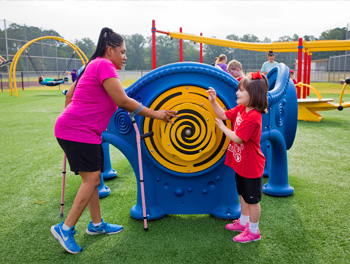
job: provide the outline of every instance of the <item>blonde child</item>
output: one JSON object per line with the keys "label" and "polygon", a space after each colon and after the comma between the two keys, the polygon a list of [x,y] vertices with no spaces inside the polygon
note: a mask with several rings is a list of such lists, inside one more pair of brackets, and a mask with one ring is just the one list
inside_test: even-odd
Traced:
{"label": "blonde child", "polygon": [[215,62],[215,67],[216,67],[223,70],[223,71],[228,72],[227,69],[227,64],[226,66],[227,60],[227,56],[225,54],[221,54]]}
{"label": "blonde child", "polygon": [[242,65],[239,61],[235,60],[231,60],[228,65],[227,67],[227,71],[235,78],[239,81],[244,77]]}
{"label": "blonde child", "polygon": [[[219,118],[216,118],[216,124],[230,140],[226,156],[225,165],[229,166],[235,170],[236,174],[236,183],[241,205],[241,217],[230,224],[226,224],[226,229],[233,231],[243,232],[233,238],[234,241],[244,243],[260,240],[261,238],[260,232],[258,227],[261,210],[260,204],[262,193],[262,178],[265,162],[265,158],[260,149],[260,141],[262,126],[262,113],[266,113],[268,103],[267,99],[268,81],[265,75],[261,75],[259,71],[242,79],[238,85],[237,98],[237,106],[227,111],[223,110],[216,101],[216,91],[210,87],[208,91],[209,95],[209,99],[214,111]],[[232,130],[225,126],[222,120],[231,120],[233,125]]]}

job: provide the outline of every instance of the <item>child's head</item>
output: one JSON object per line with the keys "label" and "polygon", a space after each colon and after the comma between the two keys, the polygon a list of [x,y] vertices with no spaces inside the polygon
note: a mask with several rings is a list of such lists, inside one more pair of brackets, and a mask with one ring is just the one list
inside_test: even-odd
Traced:
{"label": "child's head", "polygon": [[39,85],[44,79],[43,76],[40,76],[38,80]]}
{"label": "child's head", "polygon": [[293,79],[294,73],[294,71],[292,70],[290,70],[290,78]]}
{"label": "child's head", "polygon": [[239,61],[235,60],[231,60],[228,65],[227,69],[228,73],[229,71],[233,77],[238,78],[243,76],[243,70],[242,65]]}
{"label": "child's head", "polygon": [[268,50],[267,57],[269,61],[269,62],[273,62],[275,58],[275,54],[274,54],[273,50],[270,50],[269,52]]}
{"label": "child's head", "polygon": [[227,56],[225,54],[221,54],[216,61],[216,64],[221,63],[226,63],[227,61]]}
{"label": "child's head", "polygon": [[254,73],[243,78],[239,83],[238,88],[237,95],[239,98],[239,93],[246,91],[250,97],[246,106],[248,107],[252,107],[258,111],[259,112],[263,113],[267,113],[268,100],[267,99],[267,94],[269,86],[267,77],[263,74],[262,73],[261,75],[259,71],[256,73]]}

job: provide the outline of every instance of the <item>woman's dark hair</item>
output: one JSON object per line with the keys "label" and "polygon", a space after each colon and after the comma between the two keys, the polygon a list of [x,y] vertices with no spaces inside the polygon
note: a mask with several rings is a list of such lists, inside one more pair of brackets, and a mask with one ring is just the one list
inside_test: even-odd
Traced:
{"label": "woman's dark hair", "polygon": [[247,106],[249,107],[253,107],[255,109],[259,112],[263,113],[267,113],[268,100],[267,99],[267,94],[269,87],[268,79],[267,78],[263,73],[262,75],[262,79],[252,79],[252,78],[251,74],[245,77],[239,82],[238,89],[245,89],[248,93],[250,97],[250,101]]}
{"label": "woman's dark hair", "polygon": [[269,50],[271,51],[268,51],[267,55],[268,57],[273,56],[275,55],[273,51],[274,50]]}
{"label": "woman's dark hair", "polygon": [[76,81],[76,83],[75,87],[76,87],[79,80],[85,71],[86,68],[89,63],[93,60],[100,56],[104,55],[106,51],[108,46],[110,46],[114,48],[122,45],[124,41],[123,37],[111,29],[107,27],[103,27],[100,33],[100,34],[95,52],[94,53],[91,57],[88,63],[84,68],[78,77]]}
{"label": "woman's dark hair", "polygon": [[41,82],[44,80],[43,76],[40,76],[38,80],[38,83],[41,84]]}

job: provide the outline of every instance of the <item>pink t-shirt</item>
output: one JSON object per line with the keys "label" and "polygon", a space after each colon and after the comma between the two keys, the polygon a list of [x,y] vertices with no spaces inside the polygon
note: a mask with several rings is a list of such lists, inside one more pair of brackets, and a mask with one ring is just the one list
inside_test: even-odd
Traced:
{"label": "pink t-shirt", "polygon": [[55,126],[55,136],[61,139],[78,142],[94,144],[100,144],[102,141],[102,132],[105,131],[108,125],[109,121],[113,114],[118,108],[103,86],[103,80],[110,78],[118,78],[117,70],[110,60],[99,57],[87,64],[86,69],[74,91],[72,101],[64,110],[57,119]]}
{"label": "pink t-shirt", "polygon": [[230,140],[226,156],[225,165],[232,167],[240,176],[247,178],[257,178],[262,176],[265,164],[265,158],[260,148],[260,141],[262,126],[262,114],[254,109],[246,112],[246,107],[238,104],[236,107],[225,112],[226,117],[232,121],[233,129],[238,137],[242,139],[243,143],[236,143]]}

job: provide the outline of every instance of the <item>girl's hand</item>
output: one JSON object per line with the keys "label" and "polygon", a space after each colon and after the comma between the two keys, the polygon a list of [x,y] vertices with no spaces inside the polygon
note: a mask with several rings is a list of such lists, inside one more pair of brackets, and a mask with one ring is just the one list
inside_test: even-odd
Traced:
{"label": "girl's hand", "polygon": [[206,92],[209,93],[209,98],[208,98],[211,103],[214,102],[215,102],[216,98],[216,92],[214,88],[210,87],[209,88]]}
{"label": "girl's hand", "polygon": [[226,128],[226,126],[221,119],[217,118],[215,118],[215,122],[218,126],[220,129],[220,130],[224,131],[222,130]]}
{"label": "girl's hand", "polygon": [[155,118],[158,119],[163,120],[167,123],[169,122],[173,124],[175,123],[169,118],[172,117],[177,117],[177,111],[169,110],[157,110],[159,111],[155,111],[156,115]]}

